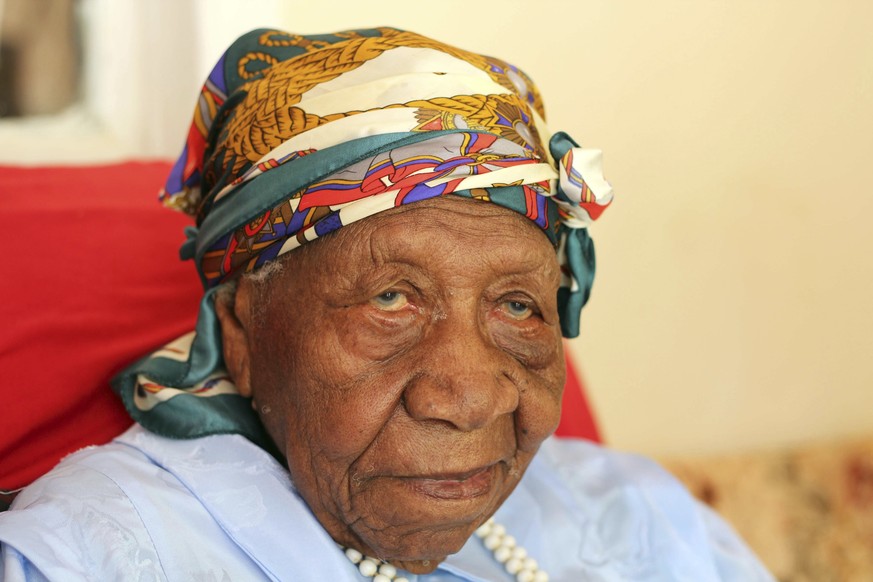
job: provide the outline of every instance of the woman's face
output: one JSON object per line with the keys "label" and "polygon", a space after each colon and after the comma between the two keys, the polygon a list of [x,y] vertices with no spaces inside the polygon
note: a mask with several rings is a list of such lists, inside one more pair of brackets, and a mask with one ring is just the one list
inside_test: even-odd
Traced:
{"label": "woman's face", "polygon": [[519,214],[492,204],[447,197],[383,213],[345,227],[325,239],[296,250],[286,260],[285,268],[262,285],[243,279],[233,311],[220,307],[228,367],[244,394],[250,394],[269,433],[285,456],[295,486],[326,530],[339,543],[388,560],[412,572],[429,572],[449,554],[457,552],[476,528],[492,515],[514,488],[543,440],[557,428],[564,374],[556,299],[560,271],[551,244],[535,225]]}

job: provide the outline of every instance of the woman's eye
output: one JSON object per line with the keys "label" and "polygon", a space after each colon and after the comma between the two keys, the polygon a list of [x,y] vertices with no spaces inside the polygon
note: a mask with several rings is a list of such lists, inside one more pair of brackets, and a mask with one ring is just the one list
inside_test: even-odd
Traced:
{"label": "woman's eye", "polygon": [[371,299],[371,304],[380,309],[386,311],[397,311],[405,307],[408,303],[406,295],[397,291],[387,291]]}
{"label": "woman's eye", "polygon": [[518,320],[524,320],[530,317],[533,313],[532,308],[528,305],[519,301],[505,301],[502,305],[503,310],[512,318]]}

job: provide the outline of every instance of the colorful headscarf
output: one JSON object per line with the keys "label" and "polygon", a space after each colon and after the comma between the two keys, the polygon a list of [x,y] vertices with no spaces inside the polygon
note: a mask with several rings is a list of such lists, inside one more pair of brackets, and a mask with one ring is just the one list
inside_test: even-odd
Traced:
{"label": "colorful headscarf", "polygon": [[259,422],[223,370],[219,329],[212,303],[216,286],[253,270],[295,248],[350,223],[407,203],[450,194],[497,204],[523,214],[538,225],[556,246],[564,278],[558,295],[562,332],[568,338],[579,334],[579,313],[588,297],[594,273],[593,246],[585,229],[612,200],[612,190],[600,172],[600,151],[580,148],[567,134],[548,132],[541,99],[533,82],[519,68],[500,60],[464,51],[407,31],[384,28],[305,37],[274,30],[254,30],[231,44],[203,85],[183,152],[159,196],[164,204],[195,216],[198,228],[189,228],[181,257],[194,260],[205,289],[196,331],[131,366],[113,381],[133,418],[154,432],[180,438],[231,432],[240,433],[261,444],[266,442]]}

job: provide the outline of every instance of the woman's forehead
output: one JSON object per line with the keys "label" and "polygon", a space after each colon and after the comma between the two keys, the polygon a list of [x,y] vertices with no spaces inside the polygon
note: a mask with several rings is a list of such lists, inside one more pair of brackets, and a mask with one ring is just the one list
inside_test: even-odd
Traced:
{"label": "woman's forehead", "polygon": [[542,272],[545,277],[557,276],[558,268],[554,250],[546,236],[532,223],[516,212],[493,205],[454,197],[447,197],[420,202],[370,217],[347,227],[319,242],[319,254],[327,261],[344,265],[345,269],[369,270],[391,263],[404,263],[425,269],[440,267],[452,269],[480,271],[492,276]]}

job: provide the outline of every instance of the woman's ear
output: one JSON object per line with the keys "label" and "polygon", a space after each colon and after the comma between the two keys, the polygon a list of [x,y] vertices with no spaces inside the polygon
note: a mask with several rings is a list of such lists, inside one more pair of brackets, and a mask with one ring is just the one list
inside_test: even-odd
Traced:
{"label": "woman's ear", "polygon": [[214,305],[221,329],[223,356],[228,373],[242,396],[247,397],[252,397],[250,369],[251,356],[249,339],[251,332],[250,301],[251,293],[249,287],[240,282],[235,293],[216,293]]}

